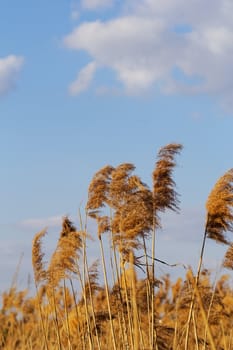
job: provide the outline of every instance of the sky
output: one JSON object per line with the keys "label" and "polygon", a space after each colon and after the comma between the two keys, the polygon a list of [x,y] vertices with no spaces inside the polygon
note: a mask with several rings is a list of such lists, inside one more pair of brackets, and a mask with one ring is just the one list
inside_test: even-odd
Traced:
{"label": "sky", "polygon": [[[21,1],[1,0],[0,23],[0,157],[1,161],[0,184],[0,292],[9,287],[17,267],[21,261],[18,283],[20,288],[24,287],[31,272],[31,243],[35,233],[47,226],[48,234],[44,242],[48,255],[55,247],[60,228],[62,216],[67,215],[78,225],[78,210],[85,207],[88,186],[94,173],[106,164],[116,165],[126,162],[135,163],[136,173],[149,185],[159,148],[171,142],[182,143],[184,148],[177,161],[174,177],[180,197],[180,214],[165,213],[162,218],[162,229],[158,232],[156,245],[157,257],[172,263],[179,261],[187,265],[197,266],[205,221],[205,202],[217,179],[233,166],[233,56],[233,4],[231,0],[163,0],[80,0]],[[214,269],[221,264],[226,248],[209,241],[206,248],[205,266]],[[99,256],[99,251],[95,243],[90,243],[91,260]],[[181,271],[157,266],[159,272],[180,275]]]}

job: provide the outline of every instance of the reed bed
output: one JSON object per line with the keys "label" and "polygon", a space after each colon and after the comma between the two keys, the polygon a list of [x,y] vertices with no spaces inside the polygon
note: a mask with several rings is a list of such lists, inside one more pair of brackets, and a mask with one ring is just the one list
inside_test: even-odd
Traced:
{"label": "reed bed", "polygon": [[[124,163],[114,167],[108,165],[98,171],[93,177],[88,190],[88,196],[84,218],[80,218],[79,230],[66,215],[63,219],[62,226],[57,246],[47,263],[43,248],[43,240],[47,232],[43,230],[35,235],[32,244],[32,261],[36,294],[31,296],[28,290],[18,290],[16,284],[3,293],[0,314],[0,349],[12,350],[16,349],[23,350],[67,350],[105,350],[109,349],[120,350],[186,350],[190,349],[201,350],[233,350],[233,292],[228,274],[220,274],[214,283],[210,271],[203,269],[203,262],[206,239],[211,239],[227,246],[226,253],[222,264],[223,268],[233,269],[233,245],[227,234],[233,230],[233,169],[228,170],[216,183],[207,200],[206,207],[206,221],[203,234],[203,240],[200,244],[200,259],[197,269],[186,268],[186,276],[173,281],[167,273],[158,279],[156,272],[156,264],[167,263],[156,258],[156,240],[158,229],[163,225],[160,214],[167,210],[179,211],[179,197],[173,177],[177,156],[182,150],[182,145],[173,143],[165,146],[159,150],[152,174],[152,182],[150,186],[144,183],[135,173],[135,166],[130,163]],[[91,245],[92,239],[99,241],[99,259],[93,262],[87,253],[87,242]],[[96,220],[96,232],[88,232],[88,220]],[[107,239],[110,243],[107,247],[105,243]]]}

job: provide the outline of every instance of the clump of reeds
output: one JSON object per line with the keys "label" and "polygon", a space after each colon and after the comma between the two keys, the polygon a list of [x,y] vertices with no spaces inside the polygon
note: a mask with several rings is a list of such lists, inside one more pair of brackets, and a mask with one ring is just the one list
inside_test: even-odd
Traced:
{"label": "clump of reeds", "polygon": [[[97,226],[96,236],[100,244],[101,258],[104,276],[104,284],[99,282],[99,266],[97,261],[89,265],[86,248],[88,243],[87,224],[80,223],[81,230],[77,230],[75,226],[67,216],[63,217],[62,227],[56,248],[48,264],[45,263],[45,256],[42,246],[42,240],[47,232],[44,230],[35,235],[32,246],[32,261],[37,292],[37,297],[31,297],[26,290],[17,291],[15,284],[9,291],[3,293],[0,311],[0,348],[8,350],[80,349],[101,350],[113,349],[148,350],[219,349],[230,350],[233,346],[233,291],[227,276],[220,276],[213,285],[210,271],[201,269],[203,255],[206,237],[228,245],[227,231],[233,231],[233,169],[229,170],[223,177],[219,179],[211,192],[206,203],[207,216],[200,261],[196,278],[190,269],[185,277],[174,282],[166,274],[158,280],[154,270],[155,260],[165,263],[155,257],[155,233],[161,225],[161,213],[168,210],[179,211],[179,198],[173,176],[173,171],[176,165],[175,158],[183,148],[180,144],[172,143],[161,148],[153,171],[151,188],[135,174],[135,166],[130,163],[124,163],[115,167],[107,166],[99,170],[94,176],[89,187],[86,214],[96,220]],[[222,265],[233,270],[233,245],[230,244]],[[109,277],[111,273],[111,284]]]}

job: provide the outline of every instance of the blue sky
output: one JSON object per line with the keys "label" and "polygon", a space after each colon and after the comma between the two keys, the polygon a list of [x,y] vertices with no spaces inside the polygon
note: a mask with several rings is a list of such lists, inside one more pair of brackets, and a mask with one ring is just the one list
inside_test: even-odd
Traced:
{"label": "blue sky", "polygon": [[[35,232],[48,225],[47,249],[52,250],[57,236],[62,215],[69,214],[76,223],[79,204],[85,205],[87,189],[92,176],[97,170],[106,164],[116,165],[123,162],[134,162],[138,173],[149,185],[158,149],[167,143],[178,142],[184,145],[175,174],[178,191],[181,195],[181,215],[165,214],[163,231],[158,234],[158,257],[173,262],[179,260],[186,264],[196,264],[200,247],[205,217],[205,201],[216,180],[227,170],[233,166],[233,102],[232,56],[233,52],[233,6],[230,0],[206,0],[205,7],[201,1],[169,0],[165,2],[148,0],[118,0],[46,1],[34,2],[23,0],[19,3],[3,0],[1,4],[0,21],[0,139],[1,170],[0,229],[0,266],[1,274],[0,291],[8,287],[22,252],[24,253],[19,283],[23,286],[30,271],[30,253],[31,241]],[[225,251],[213,242],[209,242],[206,254],[206,265],[214,268]],[[98,248],[92,248],[91,255],[98,256]]]}

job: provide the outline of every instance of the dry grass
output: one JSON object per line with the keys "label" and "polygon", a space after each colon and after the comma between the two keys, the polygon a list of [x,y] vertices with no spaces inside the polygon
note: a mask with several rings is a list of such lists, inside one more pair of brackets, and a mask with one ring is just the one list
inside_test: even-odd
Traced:
{"label": "dry grass", "polygon": [[[27,290],[20,291],[14,286],[2,294],[2,304],[0,312],[0,349],[13,350],[17,349],[22,350],[64,349],[73,350],[95,349],[136,350],[182,350],[186,349],[205,350],[211,349],[226,350],[233,349],[233,290],[226,275],[221,275],[213,284],[210,272],[201,268],[206,238],[210,238],[222,243],[228,244],[227,232],[232,231],[233,217],[232,213],[233,195],[232,186],[233,174],[232,169],[219,179],[211,192],[206,204],[207,216],[198,269],[195,278],[192,270],[187,270],[186,277],[173,282],[168,275],[164,275],[160,280],[156,279],[155,262],[155,230],[162,224],[158,214],[168,209],[178,211],[179,201],[172,175],[176,164],[175,156],[180,153],[182,146],[178,144],[170,144],[160,149],[152,178],[151,188],[134,174],[135,166],[129,163],[121,164],[117,167],[106,166],[95,174],[89,186],[86,214],[97,221],[96,237],[100,245],[100,259],[104,276],[102,284],[99,279],[100,265],[98,261],[89,266],[85,243],[90,239],[86,229],[82,225],[79,232],[68,217],[64,217],[61,231],[57,247],[46,265],[42,244],[46,231],[42,231],[35,235],[32,246],[32,260],[36,290],[36,296],[30,296]],[[223,261],[223,266],[232,270],[233,266],[233,249],[231,244]],[[108,235],[110,242],[110,252],[106,250],[103,240],[103,235]]]}

